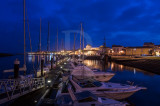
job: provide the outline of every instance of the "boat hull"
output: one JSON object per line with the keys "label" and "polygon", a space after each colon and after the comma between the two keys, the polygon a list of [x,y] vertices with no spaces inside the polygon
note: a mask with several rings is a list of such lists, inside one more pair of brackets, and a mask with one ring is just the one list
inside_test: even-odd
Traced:
{"label": "boat hull", "polygon": [[111,75],[102,75],[97,77],[96,75],[94,78],[96,80],[102,82],[106,82],[110,80],[114,75],[115,74]]}
{"label": "boat hull", "polygon": [[96,93],[98,92],[94,93],[95,94],[100,97],[103,97],[117,100],[121,100],[129,97],[135,93],[137,91],[133,91],[129,92],[118,92],[112,93],[106,92]]}
{"label": "boat hull", "polygon": [[74,77],[76,77],[78,79],[94,79],[101,82],[106,82],[110,80],[114,75],[115,74],[111,75],[113,74],[109,75],[104,75],[106,76],[102,75],[91,76],[87,76],[83,75],[85,76],[79,75],[74,75]]}

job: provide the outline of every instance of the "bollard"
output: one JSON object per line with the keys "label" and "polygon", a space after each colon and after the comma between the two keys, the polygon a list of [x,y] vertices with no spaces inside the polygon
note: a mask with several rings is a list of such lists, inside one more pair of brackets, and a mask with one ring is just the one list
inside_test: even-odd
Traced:
{"label": "bollard", "polygon": [[51,69],[53,69],[53,57],[51,57]]}
{"label": "bollard", "polygon": [[41,77],[43,77],[43,73],[44,63],[44,58],[42,58],[41,61]]}
{"label": "bollard", "polygon": [[14,62],[14,77],[15,79],[19,77],[19,66],[20,62],[17,58]]}

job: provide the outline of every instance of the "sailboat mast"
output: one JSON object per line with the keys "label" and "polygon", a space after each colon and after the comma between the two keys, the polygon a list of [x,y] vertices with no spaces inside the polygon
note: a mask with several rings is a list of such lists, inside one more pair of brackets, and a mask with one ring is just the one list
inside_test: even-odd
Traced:
{"label": "sailboat mast", "polygon": [[61,50],[63,51],[64,50],[63,43],[63,37],[61,40]]}
{"label": "sailboat mast", "polygon": [[80,53],[81,51],[81,42],[82,30],[82,24],[81,22],[81,27],[80,38]]}
{"label": "sailboat mast", "polygon": [[57,28],[57,53],[58,51],[58,26]]}
{"label": "sailboat mast", "polygon": [[82,31],[83,41],[83,65],[84,63],[84,32],[82,27]]}
{"label": "sailboat mast", "polygon": [[26,50],[25,45],[26,47],[25,42],[25,35],[26,37],[25,32],[25,0],[24,0],[24,4],[22,5],[24,5],[24,9],[23,14],[24,12],[23,16],[24,14],[24,65],[26,65],[26,56],[25,58],[26,55],[25,48]]}
{"label": "sailboat mast", "polygon": [[84,70],[85,72],[84,67],[84,34],[82,24],[81,22],[81,28],[83,40],[83,52],[82,50],[83,54],[83,58],[82,56],[83,62],[82,60],[83,64],[83,76],[82,74],[84,80]]}
{"label": "sailboat mast", "polygon": [[48,39],[47,43],[48,41],[47,46],[47,52],[49,52],[50,46],[50,23],[48,21]]}
{"label": "sailboat mast", "polygon": [[75,59],[75,32],[74,34],[74,44],[73,51],[74,49],[74,54],[73,58]]}
{"label": "sailboat mast", "polygon": [[40,42],[39,46],[39,50],[41,53],[41,16],[40,18],[40,37],[39,41],[40,39],[39,44]]}

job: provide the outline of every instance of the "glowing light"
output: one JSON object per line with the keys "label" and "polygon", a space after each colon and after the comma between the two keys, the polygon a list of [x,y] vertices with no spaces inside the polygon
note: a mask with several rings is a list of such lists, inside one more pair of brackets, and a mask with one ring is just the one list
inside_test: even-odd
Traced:
{"label": "glowing light", "polygon": [[134,67],[134,74],[136,74],[136,69]]}
{"label": "glowing light", "polygon": [[123,53],[124,51],[121,50],[119,53]]}
{"label": "glowing light", "polygon": [[113,70],[114,66],[113,62],[112,64],[111,62],[111,70]]}
{"label": "glowing light", "polygon": [[46,81],[49,83],[51,83],[51,80]]}

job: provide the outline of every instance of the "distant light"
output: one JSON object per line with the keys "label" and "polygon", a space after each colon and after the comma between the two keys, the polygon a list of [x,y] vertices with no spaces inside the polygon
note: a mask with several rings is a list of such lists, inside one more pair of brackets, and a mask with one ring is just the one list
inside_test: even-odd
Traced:
{"label": "distant light", "polygon": [[51,83],[51,80],[46,81],[49,83]]}
{"label": "distant light", "polygon": [[59,68],[64,68],[62,66]]}
{"label": "distant light", "polygon": [[37,103],[37,100],[33,101],[36,103]]}
{"label": "distant light", "polygon": [[64,64],[66,64],[65,62]]}

